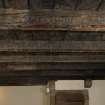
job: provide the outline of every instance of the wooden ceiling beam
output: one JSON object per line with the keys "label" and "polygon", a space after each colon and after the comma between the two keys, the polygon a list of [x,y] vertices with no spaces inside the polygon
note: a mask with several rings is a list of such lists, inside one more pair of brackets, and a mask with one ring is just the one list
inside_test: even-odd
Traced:
{"label": "wooden ceiling beam", "polygon": [[60,70],[62,71],[56,70],[51,70],[53,71],[47,70],[40,70],[36,71],[30,70],[31,71],[27,70],[29,71],[1,71],[0,74],[0,79],[3,83],[3,79],[4,81],[8,80],[6,81],[11,80],[9,81],[14,80],[19,80],[20,78],[20,81],[23,77],[23,80],[27,80],[27,81],[31,79],[32,80],[34,81],[37,80],[47,81],[52,80],[78,80],[76,79],[81,80],[85,80],[87,79],[98,80],[96,79],[100,80],[105,79],[105,74],[104,70],[84,70],[86,71],[82,70]]}
{"label": "wooden ceiling beam", "polygon": [[0,71],[5,71],[3,72],[12,71],[25,71],[23,72],[28,71],[32,71],[30,70],[35,71],[45,71],[43,70],[51,72],[54,71],[60,71],[58,72],[66,70],[65,71],[65,72],[70,71],[68,72],[75,70],[73,71],[77,70],[79,72],[86,72],[87,74],[87,71],[93,72],[91,71],[94,70],[94,72],[98,70],[103,70],[104,73],[105,71],[105,62],[100,63],[96,62],[98,63],[93,62],[95,63],[82,63],[78,62],[72,63],[61,63],[63,62],[59,63],[61,62],[57,63],[59,62],[52,63],[54,62],[48,63],[50,62],[44,63],[46,62],[36,63],[26,63],[16,62],[12,62],[10,63],[6,62],[4,63],[0,63]]}
{"label": "wooden ceiling beam", "polygon": [[50,31],[54,31],[58,30],[63,31],[105,31],[105,13],[101,11],[102,12],[90,11],[92,12],[88,11],[66,11],[62,10],[62,11],[58,9],[59,10],[54,9],[54,10],[49,9],[35,10],[33,11],[29,10],[25,10],[7,9],[1,9],[0,12],[0,29],[3,30],[37,30],[41,30],[46,31],[44,30]]}
{"label": "wooden ceiling beam", "polygon": [[105,52],[105,41],[34,41],[18,40],[0,40],[0,52],[4,51],[4,52],[8,51],[9,52],[13,51],[14,52],[23,52],[21,51],[26,52],[24,51],[31,52],[56,52],[54,53],[59,52],[89,52],[89,53],[93,52],[97,53],[98,52]]}
{"label": "wooden ceiling beam", "polygon": [[0,63],[6,63],[4,62],[8,63],[15,62],[19,63],[17,62],[24,63],[39,63],[43,62],[48,63],[46,62],[53,63],[57,62],[60,63],[58,62],[67,63],[76,63],[74,62],[82,63],[84,62],[85,63],[89,62],[92,63],[96,62],[100,63],[105,62],[105,55],[89,55],[85,54],[87,55],[81,55],[83,54],[79,55],[72,54],[70,55],[0,55]]}

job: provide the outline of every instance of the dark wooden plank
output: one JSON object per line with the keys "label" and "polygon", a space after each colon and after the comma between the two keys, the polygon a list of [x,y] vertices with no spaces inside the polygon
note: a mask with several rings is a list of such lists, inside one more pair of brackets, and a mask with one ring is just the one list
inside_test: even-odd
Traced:
{"label": "dark wooden plank", "polygon": [[77,2],[79,1],[77,0],[54,0],[56,1],[55,4],[55,8],[60,9],[65,9],[74,10]]}
{"label": "dark wooden plank", "polygon": [[97,9],[100,11],[104,11],[105,9],[105,1],[103,0],[101,0],[99,7]]}
{"label": "dark wooden plank", "polygon": [[30,8],[32,9],[36,9],[41,7],[41,0],[31,0],[29,1],[30,3]]}
{"label": "dark wooden plank", "polygon": [[47,41],[72,41],[70,40],[75,41],[105,41],[105,32],[75,32],[63,31],[65,32],[59,31],[33,31],[29,32],[31,31],[25,31],[13,30],[7,31],[9,30],[0,30],[0,40],[28,40],[26,41],[31,40],[37,41],[35,40],[39,41],[38,40],[42,41],[40,40]]}
{"label": "dark wooden plank", "polygon": [[4,80],[7,78],[9,81],[9,78],[18,79],[20,76],[20,78],[24,78],[24,77],[28,79],[29,78],[33,78],[35,81],[35,79],[38,80],[46,80],[44,81],[49,80],[63,80],[61,79],[66,80],[71,80],[69,79],[73,80],[71,79],[78,80],[76,79],[81,80],[79,79],[83,80],[88,79],[98,80],[105,79],[105,71],[103,70],[84,70],[86,71],[82,70],[60,70],[62,71],[56,70],[51,70],[53,71],[47,70],[33,70],[21,71],[23,70],[18,71],[14,71],[8,70],[10,71],[0,71],[0,81],[2,78],[6,78]]}
{"label": "dark wooden plank", "polygon": [[79,41],[31,41],[15,40],[17,41],[9,40],[1,40],[0,43],[0,51],[14,51],[16,52],[21,51],[26,52],[24,51],[37,52],[45,52],[43,51],[50,52],[104,52],[105,50],[105,41],[81,41],[83,42]]}
{"label": "dark wooden plank", "polygon": [[0,0],[0,8],[4,8],[5,6],[4,0]]}
{"label": "dark wooden plank", "polygon": [[31,9],[39,9],[37,8],[42,9],[40,8],[47,9],[53,9],[54,7],[54,2],[55,4],[54,0],[49,0],[51,1],[47,0],[30,0],[30,3],[31,7],[30,5]]}
{"label": "dark wooden plank", "polygon": [[63,9],[76,10],[104,10],[105,5],[104,1],[105,2],[104,0],[59,0],[61,1],[57,0],[56,0],[55,5],[56,8]]}
{"label": "dark wooden plank", "polygon": [[[86,1],[82,0],[49,0],[51,1],[47,0],[22,0],[23,1],[19,0],[4,0],[6,5],[5,6],[5,7],[10,8],[15,8],[24,9],[24,8],[26,9],[28,7],[32,9],[42,8],[44,9],[48,8],[46,9],[55,9],[53,8],[62,9],[76,10],[80,9],[81,10],[95,10],[99,7],[100,9],[100,1],[102,0],[84,0]],[[101,7],[101,10],[104,10],[104,0]],[[28,3],[26,2],[28,1]]]}
{"label": "dark wooden plank", "polygon": [[52,63],[56,62],[54,63],[58,62],[67,63],[79,62],[83,63],[82,62],[88,63],[86,62],[94,63],[92,62],[96,62],[100,63],[105,62],[105,55],[84,55],[80,54],[82,55],[26,55],[28,56],[22,55],[0,55],[0,63],[5,63],[5,62],[9,63],[13,62],[22,63],[34,63],[47,62]]}
{"label": "dark wooden plank", "polygon": [[27,9],[28,7],[28,0],[5,0],[5,6],[6,8],[19,9]]}
{"label": "dark wooden plank", "polygon": [[59,71],[59,72],[63,71],[61,72],[65,71],[65,73],[68,71],[72,73],[72,71],[75,75],[75,70],[78,71],[78,76],[80,71],[80,73],[86,73],[88,75],[94,72],[92,71],[94,70],[95,73],[95,71],[99,70],[103,70],[104,73],[105,67],[105,63],[101,62],[103,63],[98,62],[100,63],[96,62],[98,63],[82,63],[78,62],[72,63],[64,63],[60,62],[62,63],[58,62],[60,63],[57,62],[53,63],[55,62],[50,63],[52,62],[48,63],[43,62],[39,63],[32,63],[28,62],[30,63],[13,62],[9,63],[11,62],[7,63],[9,62],[2,62],[4,63],[0,63],[0,71],[5,71],[3,72],[10,71],[25,71],[23,72],[28,71],[32,71],[30,70],[37,71],[45,71],[43,70],[51,72],[54,71]]}
{"label": "dark wooden plank", "polygon": [[101,0],[80,0],[80,2],[78,8],[80,10],[96,10],[96,9],[98,6]]}
{"label": "dark wooden plank", "polygon": [[41,86],[39,85],[43,86],[41,85],[47,85],[47,81],[36,79],[29,77],[10,77],[6,76],[8,77],[1,77],[0,80],[0,86],[37,86],[35,85]]}
{"label": "dark wooden plank", "polygon": [[0,70],[7,71],[12,70],[16,71],[14,70],[26,70],[24,71],[29,70],[51,70],[49,71],[56,70],[60,70],[58,71],[63,70],[103,70],[105,69],[104,64],[105,66],[105,57],[103,56],[98,56],[98,57],[93,55],[89,56],[90,55],[86,56],[76,56],[70,55],[72,56],[66,56],[63,55],[59,56],[34,56],[36,57],[32,56],[1,56],[0,59]]}
{"label": "dark wooden plank", "polygon": [[[59,65],[60,69],[56,69],[52,68],[53,66],[49,69],[47,69],[43,67],[44,68],[43,70],[39,69],[40,70],[33,69],[25,70],[24,72],[24,69],[20,70],[18,70],[18,71],[12,68],[7,69],[7,67],[4,71],[3,69],[5,68],[0,68],[0,86],[21,86],[26,85],[24,86],[38,85],[42,84],[44,85],[48,82],[46,81],[52,80],[56,80],[61,79],[66,80],[71,79],[75,80],[76,79],[105,79],[105,73],[104,69],[103,69],[101,69],[102,65],[102,63],[100,63],[100,65],[96,63],[94,64],[90,63],[90,65],[87,65],[87,63],[82,64],[85,67],[84,70],[77,70],[79,65],[80,69],[82,67],[81,64],[78,63],[75,65],[71,64],[71,65],[72,66],[67,68],[69,68],[69,70],[65,69],[61,69],[61,68],[65,66],[62,64]],[[87,70],[87,67],[92,67],[94,65],[94,67],[97,67],[95,68],[97,69],[88,68]],[[39,67],[37,64],[36,68],[40,67],[41,66],[39,63]],[[103,64],[103,66],[105,69],[105,64]],[[46,68],[46,64],[42,64],[45,66]],[[73,68],[74,67],[75,69],[71,69],[71,67]],[[58,66],[57,62],[56,65],[57,66]],[[14,65],[16,68],[18,67]],[[100,67],[100,69],[97,68],[98,67]],[[65,67],[67,67],[67,64],[66,65]],[[68,64],[69,66],[70,66],[70,64]],[[23,65],[22,63],[21,65]],[[10,66],[9,64],[8,66]]]}
{"label": "dark wooden plank", "polygon": [[81,70],[77,71],[79,70],[61,70],[59,73],[59,70],[51,70],[53,71],[45,70],[31,70],[23,71],[25,70],[21,71],[23,70],[19,71],[11,71],[12,69],[8,71],[1,71],[0,69],[0,85],[3,85],[1,86],[6,85],[6,86],[9,85],[9,86],[12,85],[10,86],[15,85],[27,85],[25,86],[30,85],[42,84],[46,83],[46,81],[62,79],[64,80],[72,79],[76,80],[74,79],[100,79],[100,80],[105,78],[105,71],[100,69],[96,70],[84,70],[86,71]]}

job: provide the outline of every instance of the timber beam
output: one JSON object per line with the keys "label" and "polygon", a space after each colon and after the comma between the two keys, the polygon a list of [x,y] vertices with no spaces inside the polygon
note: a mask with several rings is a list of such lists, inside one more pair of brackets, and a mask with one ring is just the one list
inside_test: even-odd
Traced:
{"label": "timber beam", "polygon": [[43,82],[45,83],[46,81],[53,80],[78,80],[76,79],[81,80],[90,80],[90,79],[94,80],[98,79],[100,80],[105,79],[105,74],[104,70],[51,70],[53,71],[47,70],[40,70],[34,71],[28,70],[30,71],[26,70],[28,71],[1,71],[0,74],[0,85],[6,84],[9,85],[23,85],[24,82],[24,85],[33,85],[37,82],[35,81],[39,81],[43,83]]}
{"label": "timber beam", "polygon": [[52,9],[47,9],[31,10],[27,9],[27,10],[7,9],[1,9],[0,12],[0,29],[3,30],[37,30],[41,30],[46,31],[44,30],[51,31],[58,31],[56,30],[65,31],[105,31],[105,12],[103,11],[99,12],[95,11],[69,11],[68,9],[68,11],[56,9],[50,10]]}

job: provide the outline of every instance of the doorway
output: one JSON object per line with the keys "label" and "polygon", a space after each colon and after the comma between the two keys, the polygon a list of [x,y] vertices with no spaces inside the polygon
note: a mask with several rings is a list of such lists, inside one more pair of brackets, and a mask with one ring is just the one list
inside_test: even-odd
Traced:
{"label": "doorway", "polygon": [[86,90],[75,90],[71,91],[73,90],[67,91],[63,90],[65,91],[56,91],[55,100],[55,105],[89,105],[89,100],[88,91]]}

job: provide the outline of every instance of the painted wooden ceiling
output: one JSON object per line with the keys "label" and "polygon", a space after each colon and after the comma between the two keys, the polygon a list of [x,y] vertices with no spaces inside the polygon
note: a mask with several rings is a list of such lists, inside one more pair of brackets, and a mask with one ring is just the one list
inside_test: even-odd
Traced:
{"label": "painted wooden ceiling", "polygon": [[[105,32],[96,32],[100,30],[105,30],[105,12],[99,12],[105,10],[105,0],[0,0],[0,9],[1,7],[0,14],[0,85],[31,85],[35,83],[35,81],[39,82],[44,81],[44,83],[49,80],[68,79],[105,79]],[[51,19],[52,16],[61,19],[62,16],[64,21],[66,17],[74,21],[67,22],[64,26],[65,20],[62,24],[62,21],[57,21],[53,23],[53,21],[45,22],[47,21],[35,21],[37,20],[36,16],[39,15],[38,19],[39,18],[44,16],[48,19]],[[51,9],[55,9],[53,14]],[[84,19],[86,23],[82,23]],[[83,13],[79,10],[84,10]],[[34,12],[28,10],[35,10]],[[73,31],[78,30],[77,33]],[[42,11],[38,12],[38,9]],[[87,13],[85,10],[89,10]],[[81,30],[86,32],[80,32]],[[43,11],[48,9],[48,11]]]}

